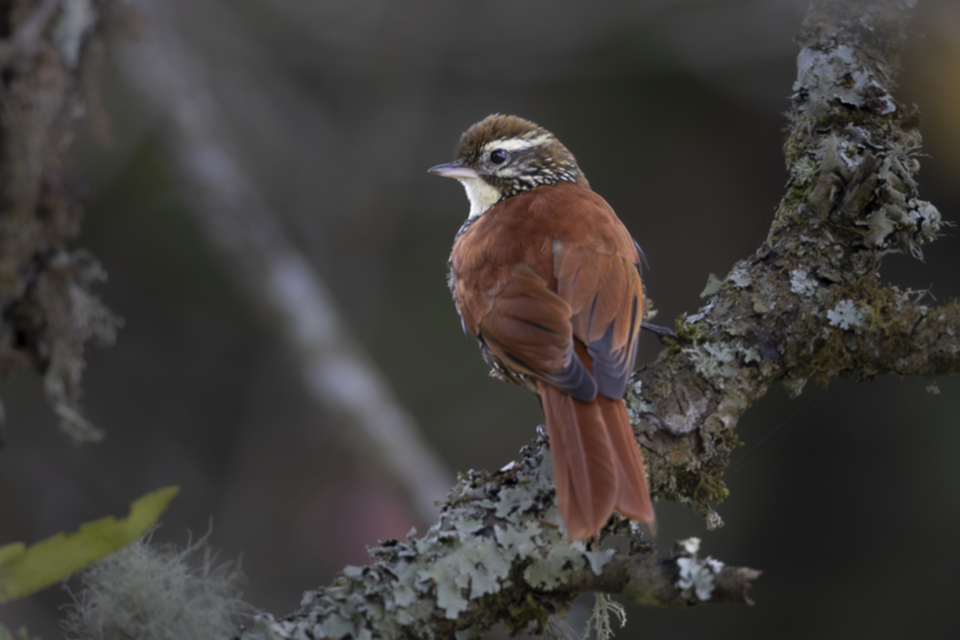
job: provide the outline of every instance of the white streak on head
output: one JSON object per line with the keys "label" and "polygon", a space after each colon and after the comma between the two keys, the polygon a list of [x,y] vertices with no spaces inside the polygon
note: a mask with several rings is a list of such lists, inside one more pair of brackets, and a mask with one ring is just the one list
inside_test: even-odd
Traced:
{"label": "white streak on head", "polygon": [[494,149],[502,149],[506,151],[519,151],[528,149],[545,144],[551,141],[552,137],[548,134],[542,134],[532,138],[515,137],[513,138],[494,140],[483,146],[482,155]]}

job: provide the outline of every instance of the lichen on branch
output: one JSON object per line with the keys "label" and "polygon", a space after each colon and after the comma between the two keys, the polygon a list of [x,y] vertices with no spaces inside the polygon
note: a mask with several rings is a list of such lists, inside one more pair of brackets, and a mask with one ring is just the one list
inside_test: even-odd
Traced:
{"label": "lichen on branch", "polygon": [[657,362],[638,371],[628,392],[628,403],[634,409],[655,495],[692,504],[716,527],[722,522],[710,506],[727,496],[721,476],[738,441],[733,430],[744,411],[778,381],[797,395],[809,377],[824,382],[858,372],[867,377],[884,374],[933,376],[960,371],[957,305],[932,308],[919,304],[917,293],[883,285],[878,274],[884,255],[903,252],[922,259],[922,245],[936,240],[945,224],[935,206],[919,197],[917,178],[921,140],[917,108],[901,105],[893,95],[908,14],[898,2],[850,3],[831,0],[814,3],[798,35],[797,73],[784,152],[790,178],[765,242],[750,257],[735,264],[726,278],[709,281],[704,308],[678,322],[678,338]]}
{"label": "lichen on branch", "polygon": [[419,539],[412,532],[405,541],[391,540],[370,549],[372,563],[362,567],[348,566],[332,586],[305,593],[299,611],[278,620],[266,615],[244,638],[353,637],[477,638],[494,624],[502,621],[510,630],[543,633],[551,616],[566,613],[576,596],[583,591],[623,594],[629,601],[658,606],[687,606],[697,603],[749,603],[747,589],[760,572],[745,568],[728,567],[714,559],[699,560],[695,546],[680,546],[671,557],[661,557],[632,525],[620,519],[611,527],[632,540],[629,555],[568,540],[555,503],[551,460],[543,439],[521,451],[522,459],[494,473],[473,471],[462,475],[448,497],[439,521]]}

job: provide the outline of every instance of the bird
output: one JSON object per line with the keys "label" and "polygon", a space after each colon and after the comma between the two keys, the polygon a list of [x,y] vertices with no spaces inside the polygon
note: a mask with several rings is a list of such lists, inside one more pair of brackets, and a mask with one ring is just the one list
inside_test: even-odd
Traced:
{"label": "bird", "polygon": [[655,528],[655,518],[642,458],[623,398],[636,359],[637,339],[644,311],[640,248],[608,203],[593,191],[572,153],[548,130],[515,115],[492,114],[468,128],[460,138],[454,161],[429,168],[429,173],[458,180],[464,186],[470,205],[469,215],[457,233],[448,264],[448,282],[465,334],[475,336],[493,375],[526,388],[538,395],[544,414],[560,514],[570,540],[597,538],[614,511]]}

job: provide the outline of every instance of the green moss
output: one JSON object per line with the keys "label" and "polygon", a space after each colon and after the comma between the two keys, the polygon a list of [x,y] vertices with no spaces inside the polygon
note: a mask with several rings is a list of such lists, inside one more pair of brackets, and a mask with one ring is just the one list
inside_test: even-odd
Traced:
{"label": "green moss", "polygon": [[852,109],[840,108],[835,108],[820,116],[816,121],[816,130],[821,133],[843,130],[849,124],[860,124],[864,116],[858,111]]}
{"label": "green moss", "polygon": [[792,180],[790,184],[787,192],[784,196],[781,203],[781,209],[777,211],[779,213],[806,203],[809,195],[811,184],[803,184],[796,180]]}
{"label": "green moss", "polygon": [[673,492],[667,492],[665,497],[683,502],[692,502],[700,513],[706,513],[710,511],[709,503],[718,504],[729,496],[729,491],[719,475],[710,474],[702,471],[685,471],[677,472],[674,477],[676,483]]}
{"label": "green moss", "polygon": [[[912,324],[902,322],[902,296],[897,290],[890,287],[879,287],[873,276],[865,275],[829,289],[829,293],[821,302],[823,310],[832,308],[843,299],[856,300],[858,305],[866,310],[864,331],[873,336],[874,349],[879,349],[889,358],[910,354],[916,348],[908,327]],[[812,336],[811,340],[800,348],[801,352],[814,354],[809,359],[803,358],[808,364],[801,366],[795,361],[791,366],[803,376],[812,378],[825,386],[831,377],[848,375],[856,370],[865,368],[864,359],[859,355],[862,347],[857,330],[844,330],[837,327],[825,327],[823,318],[812,314],[807,314],[800,334]]]}
{"label": "green moss", "polygon": [[[572,600],[560,604],[561,608],[557,611],[547,603],[541,602],[532,594],[528,594],[522,602],[513,604],[508,608],[509,616],[503,621],[512,635],[524,630],[528,630],[528,625],[532,622],[536,622],[536,629],[532,632],[536,635],[542,634],[546,627],[550,616],[554,613],[564,615],[572,605]],[[551,600],[552,604],[558,604],[556,600]]]}
{"label": "green moss", "polygon": [[710,502],[716,504],[721,502],[729,496],[729,490],[720,478],[707,475],[702,475],[694,493],[694,497],[699,502]]}
{"label": "green moss", "polygon": [[[669,478],[669,484],[655,487],[657,493],[660,497],[693,505],[701,515],[712,514],[711,504],[718,504],[728,497],[730,492],[722,479],[723,473],[729,462],[729,456],[732,450],[743,444],[732,429],[718,433],[714,438],[708,437],[697,445],[697,439],[686,439],[677,442],[677,447],[670,451],[661,451],[661,457],[647,457],[651,478],[658,479]],[[703,464],[695,469],[688,468],[687,463],[692,458],[698,458]],[[702,451],[693,452],[693,447],[709,449],[706,453]]]}
{"label": "green moss", "polygon": [[676,351],[680,350],[681,346],[691,345],[695,344],[703,339],[703,333],[698,323],[694,324],[686,324],[682,318],[677,318],[675,322],[675,332],[677,336],[677,340],[666,339],[676,344]]}
{"label": "green moss", "polygon": [[[803,132],[803,128],[797,127],[793,129],[794,133],[786,139],[783,146],[783,150],[785,158],[786,167],[789,172],[799,159],[806,153],[809,143],[809,138]],[[806,119],[812,123],[810,116],[805,115],[801,119]]]}

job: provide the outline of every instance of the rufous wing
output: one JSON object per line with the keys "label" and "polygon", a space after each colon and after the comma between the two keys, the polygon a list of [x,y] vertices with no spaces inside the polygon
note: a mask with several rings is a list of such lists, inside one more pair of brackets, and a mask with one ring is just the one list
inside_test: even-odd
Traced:
{"label": "rufous wing", "polygon": [[570,305],[572,334],[585,344],[592,363],[592,374],[597,383],[599,393],[609,398],[622,398],[627,380],[634,367],[637,336],[643,313],[643,292],[633,243],[627,234],[620,247],[612,247],[603,253],[584,246],[554,243],[554,265],[558,295]]}
{"label": "rufous wing", "polygon": [[596,385],[584,363],[575,355],[570,305],[562,298],[548,288],[547,282],[524,263],[515,266],[511,276],[503,281],[493,294],[490,310],[479,323],[479,333],[486,347],[503,363],[513,369],[583,400],[590,400],[596,395]]}

